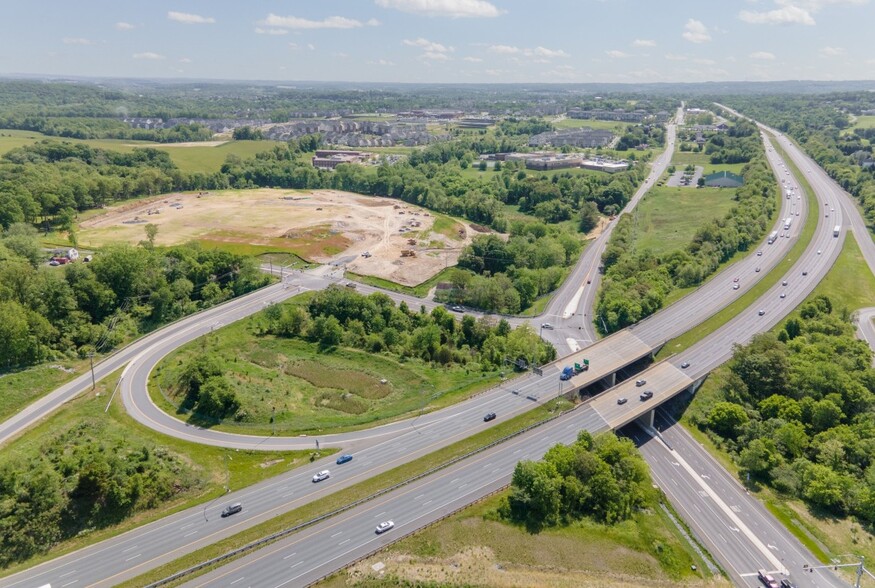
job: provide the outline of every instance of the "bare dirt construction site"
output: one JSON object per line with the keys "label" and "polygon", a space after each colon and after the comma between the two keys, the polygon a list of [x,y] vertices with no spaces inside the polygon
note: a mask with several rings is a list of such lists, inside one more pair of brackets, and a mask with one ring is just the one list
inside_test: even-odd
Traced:
{"label": "bare dirt construction site", "polygon": [[169,194],[107,208],[105,212],[81,223],[79,239],[83,246],[96,247],[114,242],[138,243],[146,239],[145,224],[157,225],[156,245],[173,245],[197,240],[206,247],[217,246],[240,252],[290,251],[310,261],[343,265],[350,271],[412,286],[425,281],[446,267],[456,263],[462,249],[482,227],[475,227],[397,200],[331,190],[310,191],[259,189],[251,190]]}

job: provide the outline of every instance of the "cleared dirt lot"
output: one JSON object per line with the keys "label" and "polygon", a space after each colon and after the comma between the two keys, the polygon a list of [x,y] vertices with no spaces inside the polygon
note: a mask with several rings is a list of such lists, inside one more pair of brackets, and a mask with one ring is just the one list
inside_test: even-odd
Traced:
{"label": "cleared dirt lot", "polygon": [[444,217],[438,220],[427,210],[395,200],[330,190],[306,191],[260,189],[254,190],[165,195],[109,208],[102,214],[81,223],[79,239],[83,245],[95,247],[112,242],[138,243],[146,239],[145,225],[151,223],[158,227],[155,245],[172,245],[196,240],[207,246],[257,245],[277,251],[290,251],[314,262],[339,264],[356,273],[375,276],[406,285],[416,285],[426,280],[444,268],[455,264],[462,248],[476,233],[469,225]]}

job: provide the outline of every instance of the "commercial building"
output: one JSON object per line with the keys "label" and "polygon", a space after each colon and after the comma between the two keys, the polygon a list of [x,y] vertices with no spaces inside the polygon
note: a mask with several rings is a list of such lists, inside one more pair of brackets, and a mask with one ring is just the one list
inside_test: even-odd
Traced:
{"label": "commercial building", "polygon": [[606,146],[610,143],[614,136],[610,131],[590,128],[586,127],[582,128],[548,132],[538,134],[530,137],[529,146],[536,147],[547,145],[558,147],[566,145],[582,148],[593,148]]}
{"label": "commercial building", "polygon": [[366,152],[338,150],[317,150],[312,160],[312,165],[317,168],[324,169],[334,169],[338,165],[344,163],[357,164],[366,162],[376,157],[375,154]]}
{"label": "commercial building", "polygon": [[619,161],[602,158],[595,158],[597,159],[585,160],[582,161],[580,167],[587,169],[609,173],[615,173],[629,169],[629,163],[626,161]]}

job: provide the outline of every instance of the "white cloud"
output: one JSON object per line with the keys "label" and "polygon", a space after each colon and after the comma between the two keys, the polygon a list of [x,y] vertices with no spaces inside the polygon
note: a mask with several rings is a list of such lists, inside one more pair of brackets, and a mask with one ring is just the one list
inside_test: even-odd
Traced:
{"label": "white cloud", "polygon": [[200,15],[173,11],[168,11],[167,19],[185,24],[213,24],[216,22],[214,18],[210,17],[205,17]]}
{"label": "white cloud", "polygon": [[445,53],[427,51],[421,55],[421,58],[428,60],[435,61],[446,61],[451,58]]}
{"label": "white cloud", "polygon": [[628,54],[618,50],[607,50],[609,51],[605,51],[606,55],[607,55],[612,58],[624,58],[629,56]]}
{"label": "white cloud", "polygon": [[749,54],[750,59],[762,60],[766,60],[768,61],[775,60],[775,56],[773,53],[764,51],[757,51]]}
{"label": "white cloud", "polygon": [[479,63],[483,61],[483,59],[477,57],[469,56],[463,58],[463,61],[474,63]]}
{"label": "white cloud", "polygon": [[788,5],[777,9],[766,11],[750,11],[744,10],[739,13],[739,19],[750,24],[801,24],[810,26],[816,24],[814,19],[808,10],[792,5]]}
{"label": "white cloud", "polygon": [[[327,17],[321,20],[313,20],[291,16],[281,16],[270,13],[266,18],[258,23],[261,26],[288,29],[350,29],[359,28],[366,25],[357,20],[339,16],[335,16]],[[372,23],[379,24],[379,21],[372,19],[366,24],[374,26]]]}
{"label": "white cloud", "polygon": [[827,46],[822,48],[820,52],[823,55],[829,57],[834,57],[841,56],[845,54],[845,49],[840,47],[835,47]]}
{"label": "white cloud", "polygon": [[317,50],[316,49],[315,45],[311,43],[308,43],[307,46],[308,50],[313,51]]}
{"label": "white cloud", "polygon": [[503,72],[503,70],[497,69],[488,69],[484,71],[487,75],[494,76],[500,76]]}
{"label": "white cloud", "polygon": [[154,52],[144,52],[140,53],[133,54],[133,59],[152,60],[162,60],[166,58],[162,55],[158,54]]}
{"label": "white cloud", "polygon": [[501,54],[517,54],[522,51],[518,47],[505,45],[493,45],[488,47],[488,51],[492,53]]}
{"label": "white cloud", "polygon": [[708,32],[707,27],[700,21],[690,18],[684,26],[685,32],[681,35],[688,41],[694,43],[703,43],[711,40],[711,36]]}
{"label": "white cloud", "polygon": [[410,13],[455,18],[480,17],[490,18],[499,16],[503,12],[490,2],[483,0],[376,0],[377,5],[384,8],[391,8]]}
{"label": "white cloud", "polygon": [[454,50],[454,48],[442,45],[442,44],[430,41],[421,37],[414,40],[410,40],[406,39],[402,41],[403,45],[422,48],[425,52],[434,52],[443,53]]}
{"label": "white cloud", "polygon": [[739,16],[740,20],[753,24],[800,24],[810,26],[817,24],[813,15],[828,5],[847,4],[860,5],[867,4],[869,0],[773,0],[777,7],[771,10],[763,11],[740,11]]}
{"label": "white cloud", "polygon": [[364,23],[368,26],[380,26],[381,22],[377,19],[375,18],[371,18]]}
{"label": "white cloud", "polygon": [[181,58],[179,60],[180,63],[185,63],[187,64],[192,62],[193,61],[189,58],[185,57]]}
{"label": "white cloud", "polygon": [[[570,57],[565,51],[561,50],[552,50],[539,46],[532,50],[532,54],[539,56],[546,57]],[[525,50],[526,52],[530,50]]]}
{"label": "white cloud", "polygon": [[136,27],[135,26],[129,23],[125,22],[117,22],[114,24],[114,28],[121,31],[134,29]]}
{"label": "white cloud", "polygon": [[257,27],[253,30],[258,34],[269,35],[283,35],[288,34],[288,30],[279,28],[265,28]]}
{"label": "white cloud", "polygon": [[387,66],[394,66],[396,65],[393,61],[382,59],[378,59],[380,60],[372,61],[367,62],[372,65]]}
{"label": "white cloud", "polygon": [[687,56],[670,53],[669,53],[664,56],[666,60],[673,61],[685,61],[689,58]]}
{"label": "white cloud", "polygon": [[62,39],[62,43],[69,45],[94,45],[95,43],[89,39],[83,38],[78,38],[66,37]]}
{"label": "white cloud", "polygon": [[490,45],[487,50],[491,53],[502,55],[522,55],[526,57],[538,57],[545,58],[566,57],[570,55],[563,50],[554,50],[539,46],[535,48],[522,48],[514,46],[504,45]]}
{"label": "white cloud", "polygon": [[635,47],[655,47],[657,43],[653,40],[645,39],[635,39],[632,44]]}
{"label": "white cloud", "polygon": [[704,65],[712,66],[716,64],[715,60],[704,58],[696,58],[698,59],[693,59],[693,63]]}

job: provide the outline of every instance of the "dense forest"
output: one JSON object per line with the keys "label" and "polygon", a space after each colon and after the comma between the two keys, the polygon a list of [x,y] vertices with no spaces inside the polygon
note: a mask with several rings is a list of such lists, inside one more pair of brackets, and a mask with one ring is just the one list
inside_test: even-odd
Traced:
{"label": "dense forest", "polygon": [[[613,332],[635,323],[659,310],[671,290],[698,285],[738,251],[745,251],[762,237],[776,208],[778,196],[774,176],[767,164],[755,125],[739,122],[732,135],[716,139],[723,145],[712,150],[712,158],[737,140],[741,144],[757,144],[759,149],[745,148],[750,160],[743,169],[744,185],[734,191],[736,204],[724,218],[714,220],[699,229],[685,249],[657,255],[650,251],[637,251],[635,245],[634,217],[626,214],[620,218],[602,257],[605,279],[596,304],[597,328],[604,333]],[[734,153],[737,147],[730,147]]]}
{"label": "dense forest", "polygon": [[226,252],[202,250],[195,245],[160,249],[122,245],[103,248],[91,263],[68,264],[62,271],[49,271],[40,265],[45,258],[37,233],[31,226],[19,223],[11,226],[0,237],[0,370],[33,364],[50,358],[83,355],[88,352],[108,350],[128,338],[195,311],[265,285],[269,278],[259,272],[250,260]]}
{"label": "dense forest", "polygon": [[732,359],[718,378],[720,384],[716,396],[698,404],[690,416],[693,422],[710,434],[754,480],[767,484],[782,494],[803,500],[816,510],[839,516],[853,515],[866,525],[875,523],[875,373],[871,366],[871,353],[866,343],[855,338],[855,329],[846,311],[835,310],[829,298],[821,296],[802,304],[798,317],[787,320],[776,336],[768,333],[756,336],[747,346],[736,346]]}

